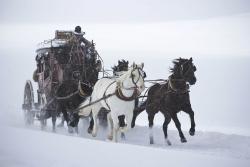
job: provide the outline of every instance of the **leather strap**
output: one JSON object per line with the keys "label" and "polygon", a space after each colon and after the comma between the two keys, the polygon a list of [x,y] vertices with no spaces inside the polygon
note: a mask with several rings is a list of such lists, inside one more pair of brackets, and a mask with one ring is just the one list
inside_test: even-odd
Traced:
{"label": "leather strap", "polygon": [[133,93],[132,96],[128,97],[125,96],[122,92],[121,88],[118,88],[117,86],[115,93],[116,96],[120,99],[124,101],[131,101],[135,100],[138,96],[139,94],[136,88],[135,88]]}

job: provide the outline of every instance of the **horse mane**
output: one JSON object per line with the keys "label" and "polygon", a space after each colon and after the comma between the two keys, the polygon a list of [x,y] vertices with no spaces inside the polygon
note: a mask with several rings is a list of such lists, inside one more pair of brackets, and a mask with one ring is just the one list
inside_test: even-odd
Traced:
{"label": "horse mane", "polygon": [[181,58],[175,59],[171,62],[175,65],[174,66],[170,68],[170,72],[173,73],[178,69],[179,69],[180,66],[187,61],[189,60],[187,59],[186,59],[179,57]]}
{"label": "horse mane", "polygon": [[123,58],[120,62],[120,60],[118,61],[118,65],[114,65],[112,68],[113,72],[127,71],[128,70],[128,66],[129,62],[124,60]]}

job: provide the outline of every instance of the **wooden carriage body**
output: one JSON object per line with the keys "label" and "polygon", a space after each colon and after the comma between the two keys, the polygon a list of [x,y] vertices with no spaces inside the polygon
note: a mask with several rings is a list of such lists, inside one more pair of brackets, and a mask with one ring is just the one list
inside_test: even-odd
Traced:
{"label": "wooden carriage body", "polygon": [[[38,85],[37,95],[38,99],[36,103],[34,100],[33,87],[30,80],[26,82],[24,94],[23,110],[37,110],[41,115],[41,111],[46,111],[48,112],[55,111],[58,106],[58,103],[70,103],[74,102],[78,104],[73,104],[72,109],[74,108],[85,99],[85,97],[90,95],[92,91],[92,88],[98,79],[98,73],[101,71],[102,67],[101,59],[96,50],[93,41],[88,43],[92,45],[87,45],[80,41],[82,37],[72,31],[55,31],[55,39],[48,40],[38,44],[38,47],[36,51],[36,59],[37,67],[33,74],[33,79]],[[77,100],[73,99],[77,97]]]}

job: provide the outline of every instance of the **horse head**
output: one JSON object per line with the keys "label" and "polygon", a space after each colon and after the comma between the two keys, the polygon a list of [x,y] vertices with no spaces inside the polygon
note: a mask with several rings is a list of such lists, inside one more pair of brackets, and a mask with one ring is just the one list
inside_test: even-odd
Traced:
{"label": "horse head", "polygon": [[181,58],[173,60],[174,66],[175,67],[171,68],[171,72],[172,72],[174,77],[177,79],[183,79],[191,85],[194,85],[196,82],[196,77],[195,75],[196,67],[193,63],[193,61],[192,57],[189,59],[183,59]]}
{"label": "horse head", "polygon": [[122,88],[125,89],[129,90],[130,89],[136,89],[141,93],[145,88],[144,81],[144,77],[145,79],[146,74],[143,70],[144,65],[142,62],[140,65],[133,63],[133,64],[122,76],[117,79],[118,84],[122,85]]}

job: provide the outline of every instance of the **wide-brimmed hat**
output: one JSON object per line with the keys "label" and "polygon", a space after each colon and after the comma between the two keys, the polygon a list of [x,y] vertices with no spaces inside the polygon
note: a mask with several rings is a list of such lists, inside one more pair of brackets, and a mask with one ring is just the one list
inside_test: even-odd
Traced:
{"label": "wide-brimmed hat", "polygon": [[86,33],[81,31],[81,27],[80,26],[76,26],[74,32],[75,34],[84,35]]}

